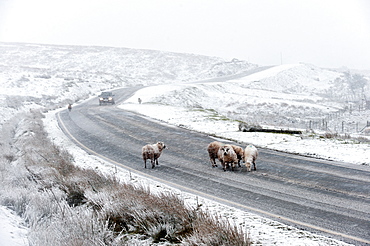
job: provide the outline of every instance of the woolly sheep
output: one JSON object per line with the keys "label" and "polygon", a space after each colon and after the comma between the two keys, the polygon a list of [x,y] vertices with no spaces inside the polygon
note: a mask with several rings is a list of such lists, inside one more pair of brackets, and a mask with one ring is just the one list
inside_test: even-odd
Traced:
{"label": "woolly sheep", "polygon": [[251,171],[251,165],[253,164],[255,172],[256,170],[256,160],[258,156],[258,151],[256,147],[252,145],[248,145],[245,149],[244,154],[244,158],[245,166],[247,167],[247,171]]}
{"label": "woolly sheep", "polygon": [[220,147],[218,153],[218,159],[220,160],[224,170],[225,171],[228,166],[231,165],[232,170],[234,170],[234,168],[238,162],[238,159],[236,154],[231,145],[227,144],[225,145]]}
{"label": "woolly sheep", "polygon": [[152,166],[153,169],[155,166],[155,164],[158,165],[158,159],[160,156],[163,150],[164,149],[166,148],[165,144],[162,142],[158,142],[155,144],[149,145],[149,144],[142,147],[142,155],[144,162],[144,166],[146,169],[146,160],[149,159],[150,159]]}
{"label": "woolly sheep", "polygon": [[217,167],[216,160],[218,157],[218,152],[221,146],[223,146],[223,144],[217,141],[213,141],[215,142],[211,142],[208,146],[207,149],[212,167]]}
{"label": "woolly sheep", "polygon": [[244,161],[244,151],[242,147],[234,145],[230,145],[234,148],[233,149],[237,156],[238,160],[238,166],[241,167],[240,162],[240,161]]}

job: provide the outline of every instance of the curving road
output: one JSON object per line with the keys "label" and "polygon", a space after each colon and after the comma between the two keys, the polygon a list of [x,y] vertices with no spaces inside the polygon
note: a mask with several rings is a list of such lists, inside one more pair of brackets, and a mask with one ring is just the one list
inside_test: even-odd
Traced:
{"label": "curving road", "polygon": [[[370,245],[370,168],[366,166],[359,166],[302,157],[264,149],[259,149],[260,154],[257,163],[257,171],[247,173],[244,167],[233,171],[222,172],[222,167],[212,168],[209,161],[206,146],[215,139],[207,135],[168,125],[131,112],[124,111],[112,106],[98,106],[98,100],[94,99],[73,108],[71,112],[63,111],[58,114],[59,124],[67,135],[88,152],[98,155],[117,165],[184,190],[251,212],[288,224],[359,245]],[[149,168],[145,169],[141,156],[141,147],[148,143],[152,143],[161,140],[170,148],[164,151],[159,160],[160,165],[154,169]],[[114,91],[118,103],[131,95],[139,88],[127,88]]]}

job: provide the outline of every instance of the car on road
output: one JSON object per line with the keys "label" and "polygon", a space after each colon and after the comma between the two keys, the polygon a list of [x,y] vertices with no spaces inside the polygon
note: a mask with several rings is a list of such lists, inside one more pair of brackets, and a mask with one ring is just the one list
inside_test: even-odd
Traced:
{"label": "car on road", "polygon": [[112,105],[115,104],[114,98],[113,98],[114,96],[112,92],[102,92],[99,96],[99,105],[108,104],[108,103]]}

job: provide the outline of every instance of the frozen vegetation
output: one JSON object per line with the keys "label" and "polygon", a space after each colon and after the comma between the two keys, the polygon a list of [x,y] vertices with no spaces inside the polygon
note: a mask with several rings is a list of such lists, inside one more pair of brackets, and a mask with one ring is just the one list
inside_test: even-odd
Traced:
{"label": "frozen vegetation", "polygon": [[[98,95],[100,91],[121,87],[138,86],[157,86],[139,90],[134,96],[118,107],[138,112],[178,126],[262,147],[362,165],[369,165],[369,130],[366,126],[370,118],[369,101],[370,95],[370,85],[367,76],[354,74],[349,71],[339,72],[304,64],[283,65],[264,70],[249,76],[241,76],[259,66],[235,59],[228,61],[214,57],[120,48],[0,43],[0,85],[0,128],[2,136],[0,144],[0,205],[2,205],[0,243],[5,242],[10,245],[62,245],[148,245],[154,242],[164,245],[182,240],[186,245],[198,245],[202,243],[209,244],[221,240],[210,231],[188,234],[197,225],[207,224],[210,229],[218,222],[226,229],[218,235],[228,234],[229,244],[242,245],[254,244],[299,245],[345,245],[345,243],[302,231],[252,214],[244,213],[235,209],[226,214],[222,213],[222,205],[186,194],[162,185],[147,181],[142,177],[129,174],[123,170],[116,170],[107,163],[78,149],[61,133],[53,116],[55,109],[66,108],[68,103],[78,103],[90,97]],[[301,130],[303,134],[295,135],[247,132],[238,131],[241,123],[247,126],[259,126],[264,128]],[[117,192],[117,186],[126,186],[138,192],[139,197],[128,204],[114,202],[119,198],[125,198],[124,194]],[[157,203],[147,214],[140,212],[147,198],[153,205],[155,197],[166,198],[168,204]],[[181,206],[181,211],[173,217],[161,214],[171,206]],[[151,224],[143,219],[158,212],[162,216],[159,224]],[[23,220],[23,226],[19,225],[16,217],[8,227],[5,219],[14,217],[9,209]],[[19,230],[11,236],[4,234],[7,230],[14,231],[14,223],[18,224]],[[181,229],[168,222],[178,219],[188,222],[178,224]],[[199,82],[211,78],[211,82]],[[135,206],[135,211],[127,210]],[[142,104],[137,103],[140,96]]]}

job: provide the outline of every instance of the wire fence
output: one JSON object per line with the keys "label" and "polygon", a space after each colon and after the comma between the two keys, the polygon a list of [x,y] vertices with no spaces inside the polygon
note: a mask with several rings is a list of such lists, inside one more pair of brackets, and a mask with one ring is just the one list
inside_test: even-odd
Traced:
{"label": "wire fence", "polygon": [[276,129],[292,129],[320,131],[331,133],[350,134],[363,134],[370,135],[370,110],[359,112],[351,112],[347,111],[339,112],[335,112],[328,115],[320,115],[316,117],[302,115],[300,118],[277,114],[263,115],[253,114],[239,119],[244,122],[249,122],[249,125],[255,126],[259,125],[264,128],[269,129],[269,128]]}
{"label": "wire fence", "polygon": [[346,133],[359,133],[366,129],[368,127],[370,127],[370,121],[365,122],[367,123],[355,121],[343,121],[345,120],[339,121],[335,121],[333,120],[329,121],[325,119],[321,119],[323,120],[311,120],[307,121],[306,126],[307,129],[327,131],[327,132]]}

